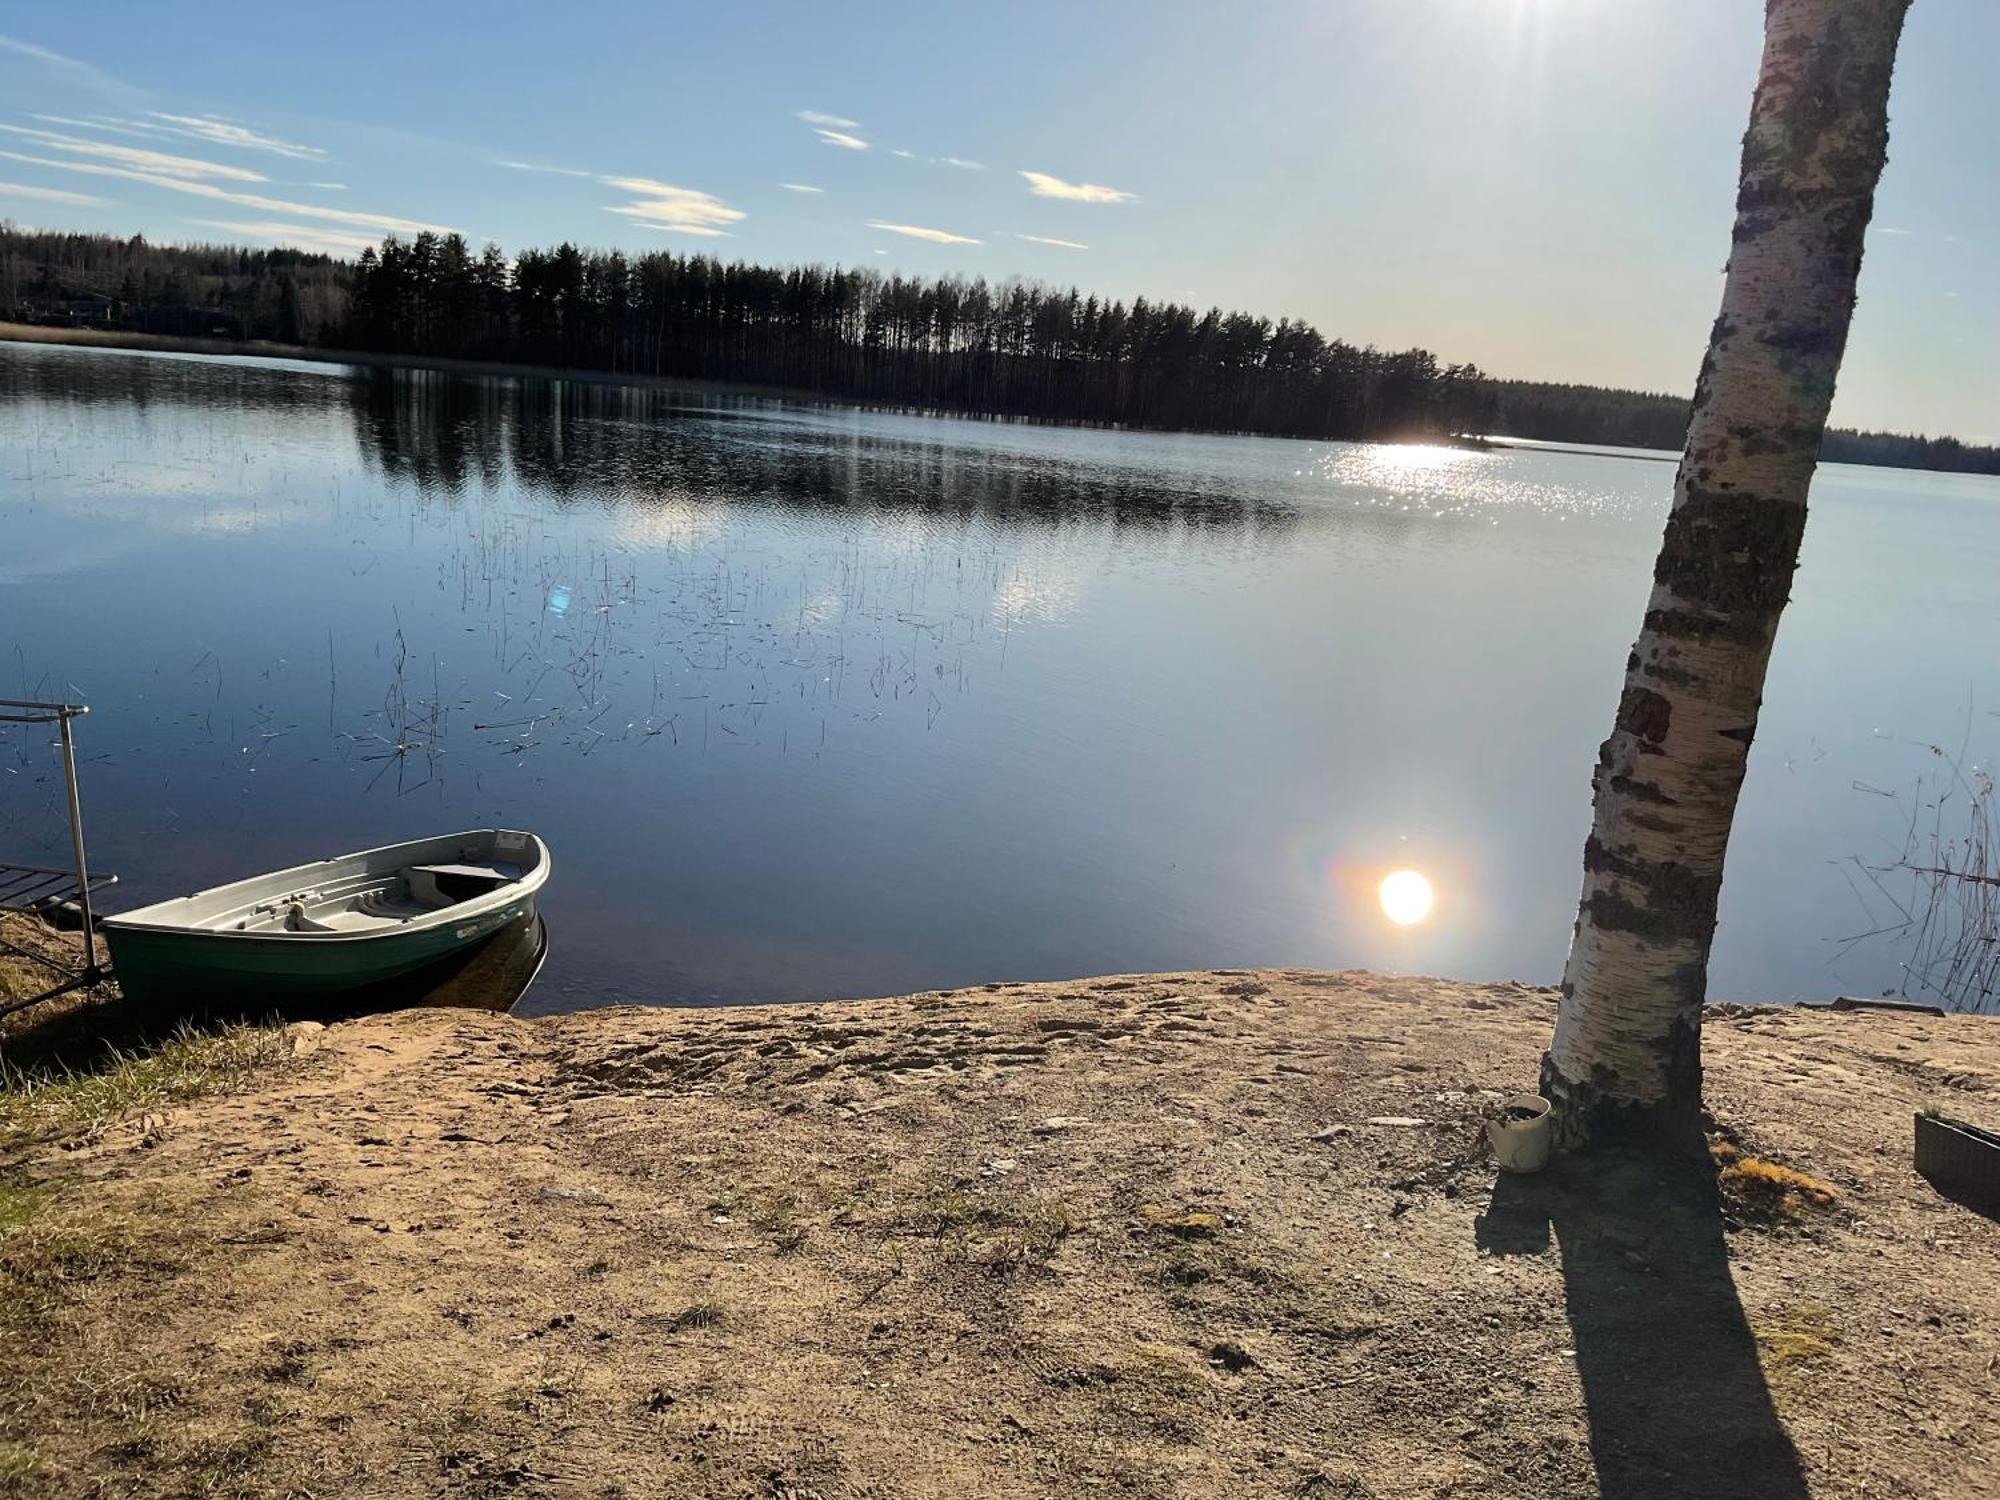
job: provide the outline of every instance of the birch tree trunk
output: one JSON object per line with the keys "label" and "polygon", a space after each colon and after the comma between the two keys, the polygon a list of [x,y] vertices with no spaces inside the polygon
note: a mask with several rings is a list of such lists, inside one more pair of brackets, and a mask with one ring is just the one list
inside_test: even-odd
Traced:
{"label": "birch tree trunk", "polygon": [[1765,46],[1742,155],[1736,217],[1722,305],[1700,375],[1650,599],[1614,721],[1594,773],[1594,824],[1585,848],[1582,897],[1553,1042],[1544,1060],[1542,1088],[1557,1106],[1559,1141],[1570,1147],[1615,1124],[1692,1143],[1699,1140],[1701,1015],[1728,835],[1760,707],[1766,668],[1803,539],[1807,496],[1851,320],[1864,237],[1887,146],[1887,101],[1896,46],[1909,0],[1767,0]]}

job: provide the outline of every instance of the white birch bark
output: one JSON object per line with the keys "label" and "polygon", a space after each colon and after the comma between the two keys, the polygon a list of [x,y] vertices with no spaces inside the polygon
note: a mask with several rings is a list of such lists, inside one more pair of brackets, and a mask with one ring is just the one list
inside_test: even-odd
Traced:
{"label": "white birch bark", "polygon": [[1689,1139],[1699,1120],[1701,1012],[1728,835],[1760,706],[1766,669],[1803,537],[1806,500],[1850,323],[1865,234],[1887,146],[1887,101],[1895,51],[1909,0],[1767,0],[1765,48],[1743,150],[1736,218],[1722,305],[1701,372],[1644,625],[1630,659],[1613,730],[1600,751],[1580,908],[1542,1087],[1558,1104],[1560,1138],[1572,1146],[1615,1120]]}

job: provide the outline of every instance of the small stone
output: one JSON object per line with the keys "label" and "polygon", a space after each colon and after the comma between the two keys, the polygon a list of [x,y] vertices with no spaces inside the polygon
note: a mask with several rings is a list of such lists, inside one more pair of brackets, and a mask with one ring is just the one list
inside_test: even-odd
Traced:
{"label": "small stone", "polygon": [[1370,1126],[1394,1128],[1422,1128],[1432,1123],[1422,1118],[1402,1116],[1378,1116],[1369,1118],[1364,1122]]}
{"label": "small stone", "polygon": [[609,1198],[600,1191],[585,1187],[550,1186],[540,1189],[537,1196],[542,1202],[561,1203],[570,1203],[582,1205],[604,1205],[609,1203]]}
{"label": "small stone", "polygon": [[1032,1128],[1032,1135],[1045,1136],[1062,1133],[1078,1127],[1089,1125],[1092,1121],[1083,1117],[1061,1116],[1050,1116]]}
{"label": "small stone", "polygon": [[1323,1143],[1332,1141],[1351,1134],[1352,1126],[1345,1124],[1335,1124],[1327,1127],[1313,1134],[1310,1139],[1314,1141]]}

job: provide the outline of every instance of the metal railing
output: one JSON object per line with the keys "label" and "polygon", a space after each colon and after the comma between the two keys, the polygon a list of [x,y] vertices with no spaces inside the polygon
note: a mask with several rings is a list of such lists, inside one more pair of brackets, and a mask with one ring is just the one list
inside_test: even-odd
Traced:
{"label": "metal railing", "polygon": [[97,982],[106,974],[97,959],[92,893],[94,886],[115,883],[116,876],[91,877],[88,869],[77,778],[72,720],[88,713],[87,705],[0,699],[0,723],[56,724],[64,775],[74,869],[0,864],[0,896],[9,904],[24,904],[32,897],[37,905],[64,900],[67,882],[73,881],[75,902],[79,910],[82,968],[72,969],[49,956],[0,939],[1,947],[63,975],[62,982],[38,994],[0,1004],[0,1016]]}

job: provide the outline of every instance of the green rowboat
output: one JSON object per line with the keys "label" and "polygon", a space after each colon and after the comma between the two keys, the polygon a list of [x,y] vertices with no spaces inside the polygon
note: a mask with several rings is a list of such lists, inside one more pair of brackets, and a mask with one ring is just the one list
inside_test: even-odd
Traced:
{"label": "green rowboat", "polygon": [[549,877],[551,855],[539,836],[515,830],[472,830],[355,853],[253,877],[107,918],[101,923],[115,975],[127,996],[165,1000],[269,1000],[275,1004],[293,997],[324,997],[381,983],[468,951],[515,922],[534,917],[536,896]]}

